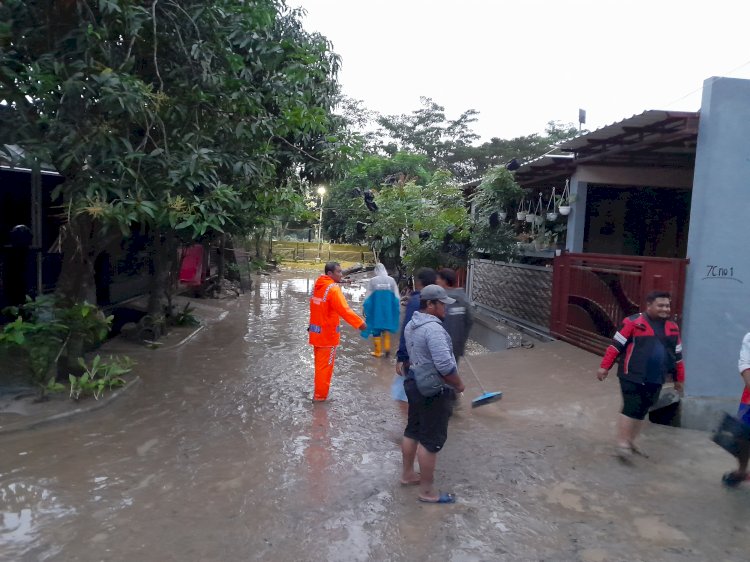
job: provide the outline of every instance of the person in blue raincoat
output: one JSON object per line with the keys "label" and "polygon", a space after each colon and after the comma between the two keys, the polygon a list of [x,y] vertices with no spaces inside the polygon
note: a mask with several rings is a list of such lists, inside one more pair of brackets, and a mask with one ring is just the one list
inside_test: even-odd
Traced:
{"label": "person in blue raincoat", "polygon": [[400,304],[400,296],[397,285],[394,279],[388,275],[385,266],[381,263],[377,263],[374,269],[375,276],[369,281],[363,308],[367,323],[368,329],[367,333],[362,335],[373,335],[374,349],[371,355],[381,357],[390,355],[390,334],[398,332],[399,328]]}

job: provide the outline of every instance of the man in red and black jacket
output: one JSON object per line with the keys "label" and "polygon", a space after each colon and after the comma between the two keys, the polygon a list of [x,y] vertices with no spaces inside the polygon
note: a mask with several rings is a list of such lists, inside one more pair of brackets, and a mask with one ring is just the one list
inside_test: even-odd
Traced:
{"label": "man in red and black jacket", "polygon": [[670,374],[673,378],[675,389],[682,393],[685,373],[682,357],[682,346],[678,325],[670,320],[671,310],[671,298],[669,292],[653,291],[646,297],[646,311],[624,319],[620,330],[615,333],[612,344],[608,347],[597,373],[598,380],[603,381],[616,360],[618,361],[618,374],[623,400],[623,407],[617,423],[617,454],[622,460],[629,461],[633,453],[644,455],[634,444],[649,410],[658,400],[662,386]]}

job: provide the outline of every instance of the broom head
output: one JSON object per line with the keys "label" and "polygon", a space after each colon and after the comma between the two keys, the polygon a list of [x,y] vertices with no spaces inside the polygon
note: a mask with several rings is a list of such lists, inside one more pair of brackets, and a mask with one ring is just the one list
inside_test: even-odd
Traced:
{"label": "broom head", "polygon": [[502,398],[503,394],[502,392],[487,392],[472,400],[471,408],[474,408],[488,404],[498,401]]}

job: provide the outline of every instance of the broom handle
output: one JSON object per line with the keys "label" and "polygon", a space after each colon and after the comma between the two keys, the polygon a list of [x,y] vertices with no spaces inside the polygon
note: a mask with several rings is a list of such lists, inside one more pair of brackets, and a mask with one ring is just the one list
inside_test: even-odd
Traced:
{"label": "broom handle", "polygon": [[483,393],[485,394],[487,393],[475,371],[469,360],[467,356],[464,356],[464,363],[468,366],[469,370],[474,378],[478,384]]}

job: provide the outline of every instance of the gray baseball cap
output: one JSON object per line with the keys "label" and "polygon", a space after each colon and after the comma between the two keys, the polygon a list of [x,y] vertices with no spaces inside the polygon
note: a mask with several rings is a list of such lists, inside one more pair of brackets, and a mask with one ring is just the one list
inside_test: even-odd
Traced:
{"label": "gray baseball cap", "polygon": [[420,293],[420,300],[437,300],[446,304],[452,304],[456,302],[453,298],[449,297],[443,288],[435,284],[431,284],[423,288]]}

